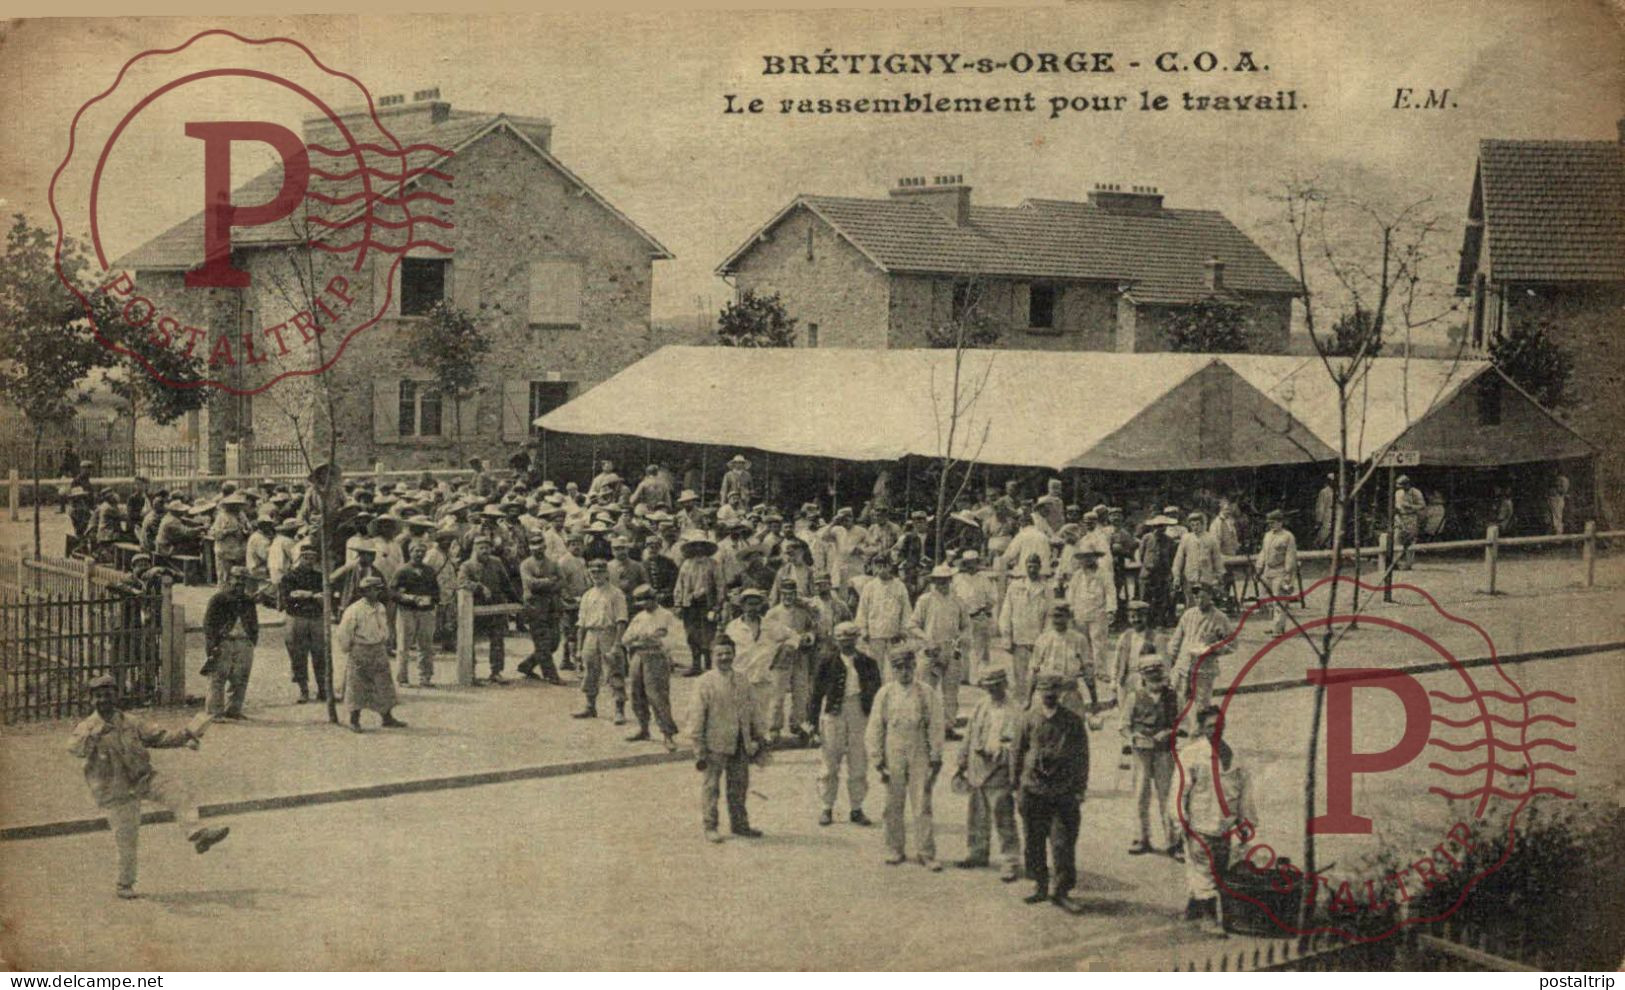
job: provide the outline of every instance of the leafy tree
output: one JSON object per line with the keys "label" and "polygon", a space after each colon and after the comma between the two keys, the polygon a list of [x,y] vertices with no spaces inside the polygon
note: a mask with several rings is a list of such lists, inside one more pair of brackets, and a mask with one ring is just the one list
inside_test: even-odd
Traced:
{"label": "leafy tree", "polygon": [[1166,341],[1170,351],[1192,353],[1243,353],[1248,352],[1252,330],[1252,317],[1249,307],[1241,303],[1210,297],[1176,310],[1166,326]]}
{"label": "leafy tree", "polygon": [[1352,358],[1361,353],[1362,346],[1366,348],[1365,353],[1368,357],[1379,357],[1384,344],[1381,329],[1376,325],[1371,312],[1361,307],[1357,307],[1352,311],[1341,316],[1333,323],[1331,339],[1320,342],[1324,351],[1329,356]]}
{"label": "leafy tree", "polygon": [[724,306],[719,318],[717,333],[722,345],[740,347],[792,347],[795,343],[795,330],[797,319],[789,316],[778,293],[767,296],[759,296],[752,290],[745,290],[738,299]]}
{"label": "leafy tree", "polygon": [[184,415],[202,408],[207,404],[213,390],[200,384],[206,377],[205,359],[199,354],[188,355],[173,347],[155,347],[146,341],[144,329],[131,327],[120,319],[110,323],[103,321],[100,326],[104,337],[145,358],[147,365],[125,354],[114,354],[119,371],[107,380],[108,389],[126,405],[129,418],[129,443],[131,470],[135,472],[139,418],[144,418],[159,425],[168,425]]}
{"label": "leafy tree", "polygon": [[1574,359],[1570,352],[1556,341],[1549,325],[1539,321],[1519,321],[1509,332],[1498,337],[1490,345],[1490,357],[1493,363],[1514,382],[1537,399],[1543,406],[1553,409],[1572,404],[1574,398],[1569,389],[1574,371]]}
{"label": "leafy tree", "polygon": [[[41,556],[39,483],[41,478],[40,452],[45,428],[71,421],[77,406],[86,399],[84,382],[92,369],[111,366],[115,355],[98,341],[82,302],[59,281],[54,258],[55,235],[31,225],[18,213],[6,236],[4,262],[0,266],[0,390],[22,413],[32,429],[31,474],[34,485],[34,553]],[[65,239],[60,253],[62,274],[85,293],[101,326],[113,326],[115,311],[105,294],[96,294],[90,286],[90,266],[77,242]]]}
{"label": "leafy tree", "polygon": [[480,365],[493,346],[483,325],[468,311],[443,301],[434,306],[425,320],[411,330],[408,345],[415,360],[432,375],[442,400],[451,402],[453,410],[453,428],[460,460],[462,460],[462,403],[480,392]]}

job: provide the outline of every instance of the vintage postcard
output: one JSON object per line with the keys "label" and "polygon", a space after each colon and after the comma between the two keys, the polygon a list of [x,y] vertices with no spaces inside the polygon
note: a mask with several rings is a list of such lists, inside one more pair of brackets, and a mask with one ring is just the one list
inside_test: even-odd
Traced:
{"label": "vintage postcard", "polygon": [[25,16],[0,25],[0,192],[7,231],[0,285],[0,958],[10,970],[70,973],[544,971],[1543,972],[1606,988],[1625,957],[1625,745],[1615,727],[1625,687],[1625,9],[1608,0],[1089,2],[1051,6],[289,13],[253,6],[206,16]]}

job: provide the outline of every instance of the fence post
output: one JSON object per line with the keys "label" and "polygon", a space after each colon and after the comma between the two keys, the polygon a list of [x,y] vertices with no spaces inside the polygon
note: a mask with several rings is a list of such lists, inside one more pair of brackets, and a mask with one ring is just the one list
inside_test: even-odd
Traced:
{"label": "fence post", "polygon": [[1582,552],[1585,566],[1585,587],[1594,587],[1595,572],[1596,522],[1593,520],[1586,523],[1584,529],[1584,540]]}
{"label": "fence post", "polygon": [[374,465],[374,476],[375,485],[381,487],[383,483],[386,466],[382,460],[377,460]]}
{"label": "fence post", "polygon": [[1383,577],[1383,600],[1388,603],[1393,603],[1392,582],[1392,569],[1394,565],[1392,536],[1390,532],[1385,531],[1378,534],[1379,563]]}
{"label": "fence post", "polygon": [[20,506],[20,483],[19,472],[15,467],[8,471],[9,504],[10,514],[10,521],[15,522],[19,520]]}
{"label": "fence post", "polygon": [[184,636],[184,609],[174,603],[172,589],[169,585],[165,584],[162,590],[159,643],[160,665],[158,682],[160,703],[167,705],[182,705],[185,699]]}
{"label": "fence post", "polygon": [[459,685],[467,687],[474,684],[475,661],[474,598],[472,590],[465,588],[459,588],[456,593],[456,626],[457,678]]}
{"label": "fence post", "polygon": [[1486,594],[1493,595],[1497,593],[1496,587],[1499,527],[1493,523],[1487,527],[1485,539],[1485,563],[1487,575],[1487,581]]}

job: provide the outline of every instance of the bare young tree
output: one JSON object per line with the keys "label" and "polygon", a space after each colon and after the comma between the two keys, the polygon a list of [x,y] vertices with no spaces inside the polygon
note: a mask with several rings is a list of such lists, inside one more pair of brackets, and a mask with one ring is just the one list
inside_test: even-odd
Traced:
{"label": "bare young tree", "polygon": [[[1337,628],[1330,620],[1337,616],[1346,539],[1353,536],[1356,573],[1359,565],[1359,533],[1349,531],[1360,497],[1398,437],[1373,450],[1365,449],[1364,430],[1369,404],[1369,376],[1382,341],[1396,332],[1402,337],[1405,366],[1401,394],[1405,422],[1415,422],[1445,396],[1454,368],[1431,396],[1421,397],[1414,414],[1409,382],[1411,332],[1446,319],[1453,309],[1447,284],[1428,280],[1429,263],[1439,260],[1430,243],[1441,226],[1426,197],[1392,208],[1340,193],[1314,179],[1284,181],[1271,197],[1278,206],[1302,292],[1300,298],[1305,326],[1320,365],[1334,387],[1338,419],[1338,441],[1331,543],[1331,578],[1326,587],[1325,623],[1317,637],[1297,627],[1323,671],[1329,667],[1336,648],[1353,624]],[[1315,818],[1321,719],[1325,701],[1324,683],[1316,682],[1306,757],[1304,859],[1305,876],[1313,876],[1316,866],[1315,837],[1308,824]],[[1314,902],[1304,899],[1298,927],[1307,927]],[[1350,320],[1361,332],[1348,334]],[[1360,613],[1356,590],[1355,615]]]}
{"label": "bare young tree", "polygon": [[991,419],[983,416],[978,424],[974,410],[988,383],[994,365],[994,352],[988,349],[976,368],[974,360],[967,366],[968,352],[991,348],[1001,337],[1004,325],[990,312],[988,284],[981,279],[968,279],[956,287],[957,302],[948,320],[929,329],[927,336],[932,347],[954,351],[946,394],[940,394],[934,365],[931,372],[930,391],[937,450],[933,561],[942,561],[948,512],[958,503],[969,484],[989,436]]}

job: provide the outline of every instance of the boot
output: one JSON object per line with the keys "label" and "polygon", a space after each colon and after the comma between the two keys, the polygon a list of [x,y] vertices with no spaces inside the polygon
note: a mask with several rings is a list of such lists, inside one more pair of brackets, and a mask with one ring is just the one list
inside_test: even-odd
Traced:
{"label": "boot", "polygon": [[651,738],[648,726],[647,724],[641,724],[639,730],[625,739],[629,742],[649,740]]}
{"label": "boot", "polygon": [[388,728],[406,728],[408,724],[395,718],[392,709],[384,713],[382,719],[382,726]]}
{"label": "boot", "polygon": [[597,717],[597,712],[594,704],[589,703],[582,711],[573,714],[571,718],[580,719],[592,719]]}
{"label": "boot", "polygon": [[298,684],[299,694],[296,704],[307,704],[310,700],[310,696],[308,686],[304,683]]}
{"label": "boot", "polygon": [[348,724],[351,731],[358,734],[363,732],[360,723],[360,712],[358,710],[350,712]]}
{"label": "boot", "polygon": [[625,712],[625,703],[621,701],[615,702],[615,709],[614,724],[618,726],[624,725],[626,721]]}

